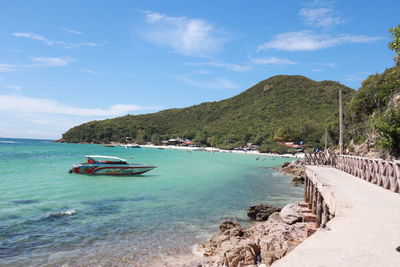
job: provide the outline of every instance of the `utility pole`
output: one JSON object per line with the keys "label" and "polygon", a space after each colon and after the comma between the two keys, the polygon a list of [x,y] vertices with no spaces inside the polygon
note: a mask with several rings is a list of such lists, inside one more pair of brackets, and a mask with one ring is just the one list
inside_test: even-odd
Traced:
{"label": "utility pole", "polygon": [[343,115],[342,98],[342,89],[339,89],[339,124],[339,154],[342,155],[343,153]]}
{"label": "utility pole", "polygon": [[324,147],[324,151],[326,154],[327,150],[327,146],[328,132],[326,127],[325,132],[325,137],[324,142],[325,140],[324,144],[325,142]]}

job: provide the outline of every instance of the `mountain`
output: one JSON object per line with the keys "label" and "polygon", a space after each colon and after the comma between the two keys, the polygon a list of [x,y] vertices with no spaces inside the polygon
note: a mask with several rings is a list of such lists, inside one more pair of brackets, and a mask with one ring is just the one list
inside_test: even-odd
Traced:
{"label": "mountain", "polygon": [[279,75],[260,82],[240,94],[225,100],[214,102],[208,102],[186,108],[170,109],[154,113],[142,115],[131,115],[99,121],[93,121],[74,127],[62,135],[65,142],[82,142],[107,143],[111,141],[123,142],[127,136],[140,143],[147,141],[158,143],[162,140],[174,137],[182,137],[193,139],[194,143],[201,145],[210,145],[223,148],[231,148],[249,143],[270,145],[276,141],[297,141],[302,140],[307,143],[318,144],[326,129],[332,131],[332,135],[337,134],[332,130],[337,128],[338,114],[338,92],[340,88],[343,93],[343,101],[346,105],[355,94],[354,90],[334,81],[325,81],[317,82],[302,76]]}

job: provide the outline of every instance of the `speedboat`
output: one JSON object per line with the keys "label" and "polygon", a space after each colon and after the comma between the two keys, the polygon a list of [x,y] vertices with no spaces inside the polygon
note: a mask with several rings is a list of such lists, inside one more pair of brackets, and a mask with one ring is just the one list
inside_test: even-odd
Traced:
{"label": "speedboat", "polygon": [[150,165],[134,164],[130,164],[124,159],[116,157],[109,156],[93,155],[86,155],[87,162],[82,163],[78,164],[74,164],[72,168],[69,171],[69,173],[85,174],[94,175],[132,175],[141,174],[149,171],[157,167]]}
{"label": "speedboat", "polygon": [[129,148],[140,148],[140,145],[136,144],[123,144],[125,145],[120,145],[128,149]]}

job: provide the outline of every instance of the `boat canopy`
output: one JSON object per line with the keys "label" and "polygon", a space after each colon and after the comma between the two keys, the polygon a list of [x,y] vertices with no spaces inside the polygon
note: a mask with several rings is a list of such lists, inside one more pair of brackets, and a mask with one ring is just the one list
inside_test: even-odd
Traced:
{"label": "boat canopy", "polygon": [[86,158],[99,158],[108,159],[112,159],[120,161],[122,161],[126,162],[127,160],[117,157],[110,156],[96,155],[85,155]]}

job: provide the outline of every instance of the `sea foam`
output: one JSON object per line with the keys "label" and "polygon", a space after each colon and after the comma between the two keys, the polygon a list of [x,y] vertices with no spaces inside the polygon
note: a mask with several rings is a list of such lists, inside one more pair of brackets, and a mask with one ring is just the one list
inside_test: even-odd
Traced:
{"label": "sea foam", "polygon": [[48,214],[44,219],[48,219],[61,217],[66,216],[74,215],[76,212],[77,211],[72,209],[70,210],[60,212],[56,212]]}

